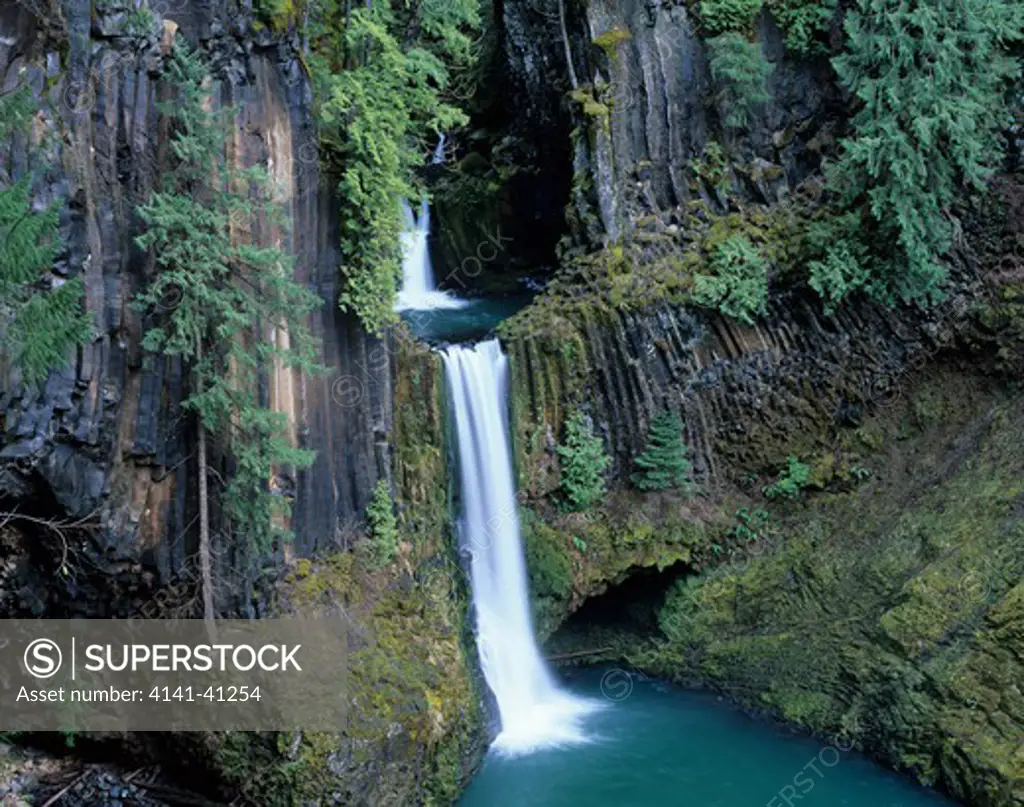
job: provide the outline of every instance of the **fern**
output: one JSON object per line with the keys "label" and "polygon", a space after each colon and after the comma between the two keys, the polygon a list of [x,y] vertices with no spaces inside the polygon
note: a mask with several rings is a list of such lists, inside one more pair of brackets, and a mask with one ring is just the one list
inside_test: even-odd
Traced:
{"label": "fern", "polygon": [[762,256],[745,235],[734,235],[717,246],[713,251],[709,264],[710,274],[698,274],[694,276],[693,297],[699,304],[715,308],[726,315],[751,325],[755,315],[763,314],[766,309],[768,293],[766,264]]}

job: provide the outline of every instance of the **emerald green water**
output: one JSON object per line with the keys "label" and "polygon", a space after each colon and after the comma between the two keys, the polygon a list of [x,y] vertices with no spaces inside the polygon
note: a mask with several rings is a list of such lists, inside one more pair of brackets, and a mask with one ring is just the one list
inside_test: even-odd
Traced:
{"label": "emerald green water", "polygon": [[586,745],[539,752],[524,757],[502,758],[490,753],[459,803],[460,807],[795,807],[935,807],[953,803],[882,768],[860,755],[843,751],[834,744],[795,735],[778,726],[750,719],[712,696],[685,692],[618,671],[586,671],[567,682],[573,692],[605,702],[609,706],[588,718],[586,726],[594,741]]}
{"label": "emerald green water", "polygon": [[483,339],[499,324],[528,304],[532,296],[528,293],[497,299],[478,298],[467,301],[467,305],[461,309],[411,310],[402,312],[401,317],[415,337],[428,342],[459,342]]}

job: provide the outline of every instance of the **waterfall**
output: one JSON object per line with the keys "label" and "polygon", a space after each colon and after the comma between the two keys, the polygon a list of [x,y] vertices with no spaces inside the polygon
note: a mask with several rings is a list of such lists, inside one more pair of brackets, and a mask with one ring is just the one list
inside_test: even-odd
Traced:
{"label": "waterfall", "polygon": [[430,233],[430,207],[424,195],[420,207],[420,213],[417,218],[406,199],[401,201],[404,229],[400,236],[402,251],[402,285],[395,304],[395,311],[411,309],[425,310],[432,309],[457,309],[467,305],[467,301],[460,300],[449,292],[437,290],[429,253],[428,240]]}
{"label": "waterfall", "polygon": [[442,353],[456,429],[462,511],[458,526],[461,545],[470,552],[472,596],[475,611],[478,649],[484,676],[496,699],[502,727],[493,747],[508,753],[523,753],[544,747],[585,741],[580,719],[597,705],[560,692],[535,643],[529,607],[527,579],[517,511],[517,500],[512,471],[507,414],[507,360],[495,339],[475,345],[449,347]]}
{"label": "waterfall", "polygon": [[[428,244],[430,232],[430,207],[424,195],[421,200],[419,216],[417,218],[407,200],[401,200],[404,228],[400,236],[402,251],[402,286],[395,303],[394,310],[399,311],[412,309],[419,310],[456,309],[468,306],[470,301],[460,300],[449,291],[438,291],[431,263]],[[432,164],[443,164],[445,156],[446,137],[442,132],[432,158]]]}
{"label": "waterfall", "polygon": [[445,160],[445,151],[447,139],[445,133],[440,133],[439,140],[434,152],[432,160],[432,164],[442,164]]}

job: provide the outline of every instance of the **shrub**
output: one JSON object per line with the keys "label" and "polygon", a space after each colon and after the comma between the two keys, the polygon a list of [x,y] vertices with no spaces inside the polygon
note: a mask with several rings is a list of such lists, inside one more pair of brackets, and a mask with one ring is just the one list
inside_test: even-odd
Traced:
{"label": "shrub", "polygon": [[767,285],[767,269],[764,259],[745,235],[733,235],[715,247],[709,262],[710,274],[695,274],[693,291],[694,299],[700,304],[715,308],[726,315],[752,325],[754,315],[763,314],[766,309],[768,292]]}
{"label": "shrub", "polygon": [[824,50],[823,46],[816,40],[816,36],[827,29],[836,10],[837,0],[822,0],[818,2],[808,2],[808,0],[771,0],[770,7],[785,35],[786,49],[799,56],[807,56]]}
{"label": "shrub", "polygon": [[764,495],[769,498],[775,498],[782,497],[788,499],[795,499],[808,484],[811,470],[810,466],[802,462],[796,457],[791,455],[787,459],[787,467],[777,481],[763,488]]}
{"label": "shrub", "polygon": [[725,110],[723,122],[727,127],[744,128],[749,124],[752,108],[770,100],[766,83],[774,67],[764,59],[759,44],[747,41],[740,33],[727,32],[708,41],[710,68],[716,91],[716,100]]}
{"label": "shrub", "polygon": [[646,450],[634,460],[640,470],[631,476],[635,485],[642,490],[662,490],[674,487],[683,489],[687,492],[692,491],[693,485],[691,477],[692,466],[686,456],[687,449],[682,437],[683,424],[678,417],[667,411],[663,411],[654,417],[650,427]]}
{"label": "shrub", "polygon": [[906,301],[938,299],[946,273],[937,260],[949,249],[958,225],[950,209],[963,188],[980,189],[1002,158],[998,132],[1008,121],[1007,89],[1020,72],[1020,65],[1007,50],[1008,42],[1024,37],[1024,6],[1015,0],[859,0],[846,19],[848,50],[832,61],[840,79],[861,103],[853,122],[854,135],[843,142],[838,162],[828,179],[846,205],[869,211],[875,231],[870,236],[882,259],[874,268],[876,286]]}
{"label": "shrub", "polygon": [[826,312],[832,313],[840,302],[854,290],[871,285],[871,262],[870,250],[861,237],[862,217],[857,211],[812,222],[808,227],[806,241],[812,259],[808,262],[809,284],[824,301]]}
{"label": "shrub", "polygon": [[379,566],[385,566],[393,560],[398,548],[398,530],[389,486],[385,479],[379,479],[376,485],[370,502],[366,510],[366,514],[370,535],[372,559]]}
{"label": "shrub", "polygon": [[751,27],[762,6],[762,0],[702,0],[699,8],[701,21],[704,29],[714,34],[729,31],[741,31]]}
{"label": "shrub", "polygon": [[603,474],[610,464],[610,458],[605,454],[601,438],[594,434],[591,420],[581,412],[574,412],[566,422],[566,441],[556,449],[561,459],[561,486],[570,508],[580,510],[589,507],[603,495],[605,488]]}

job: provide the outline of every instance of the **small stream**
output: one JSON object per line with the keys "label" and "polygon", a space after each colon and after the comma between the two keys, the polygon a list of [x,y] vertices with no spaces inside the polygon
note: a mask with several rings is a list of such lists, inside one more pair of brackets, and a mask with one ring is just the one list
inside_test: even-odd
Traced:
{"label": "small stream", "polygon": [[610,707],[588,716],[585,726],[589,742],[564,748],[539,750],[527,756],[511,757],[490,752],[459,803],[459,807],[630,807],[853,807],[939,807],[953,803],[856,753],[849,753],[842,742],[828,743],[792,733],[781,726],[750,718],[711,695],[683,691],[618,669],[578,671],[568,683],[568,690],[581,697],[603,699]]}

